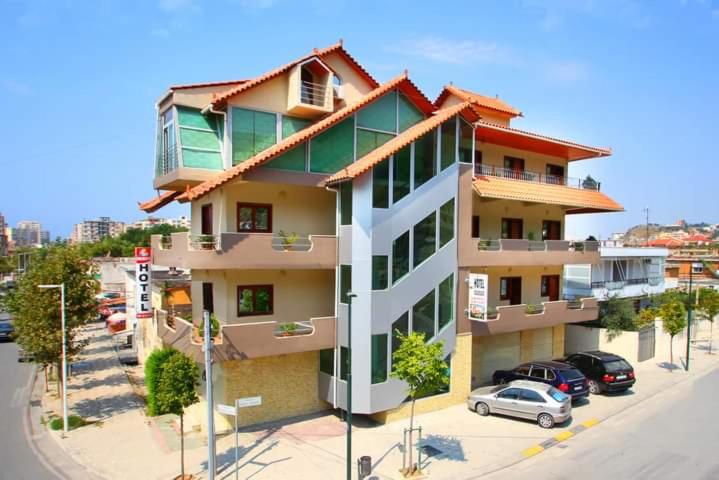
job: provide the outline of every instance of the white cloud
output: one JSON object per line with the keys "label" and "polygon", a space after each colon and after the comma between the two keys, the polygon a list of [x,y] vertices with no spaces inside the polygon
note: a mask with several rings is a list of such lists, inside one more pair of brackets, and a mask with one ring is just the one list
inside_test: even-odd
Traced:
{"label": "white cloud", "polygon": [[387,49],[392,52],[414,56],[441,63],[447,63],[460,65],[481,63],[490,64],[512,64],[518,61],[509,50],[499,47],[496,43],[471,40],[453,40],[437,37],[426,37],[401,43],[396,47]]}
{"label": "white cloud", "polygon": [[566,61],[562,62],[554,62],[547,64],[542,67],[545,78],[550,82],[562,84],[571,84],[576,83],[587,78],[588,74],[588,67],[583,63],[572,61]]}
{"label": "white cloud", "polygon": [[16,95],[28,96],[33,94],[33,89],[29,85],[10,79],[2,79],[0,82],[0,87],[10,93]]}

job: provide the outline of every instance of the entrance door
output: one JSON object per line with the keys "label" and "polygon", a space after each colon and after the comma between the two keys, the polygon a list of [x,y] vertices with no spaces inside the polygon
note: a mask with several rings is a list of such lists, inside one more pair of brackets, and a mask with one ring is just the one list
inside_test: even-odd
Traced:
{"label": "entrance door", "polygon": [[565,180],[564,175],[564,167],[559,165],[547,164],[546,169],[546,182],[552,184],[556,184],[560,185],[564,184]]}
{"label": "entrance door", "polygon": [[517,305],[522,303],[521,281],[521,277],[502,277],[500,280],[500,300],[508,300],[511,305]]}
{"label": "entrance door", "polygon": [[542,236],[542,241],[551,240],[561,240],[561,221],[555,221],[545,220],[543,221]]}
{"label": "entrance door", "polygon": [[541,283],[541,296],[545,297],[549,297],[549,301],[559,301],[559,283],[560,279],[559,275],[548,275],[542,276]]}
{"label": "entrance door", "polygon": [[523,235],[523,219],[502,218],[502,239],[522,239]]}
{"label": "entrance door", "polygon": [[518,179],[522,179],[523,177],[525,163],[524,159],[520,158],[505,156],[504,161],[505,175],[510,178]]}
{"label": "entrance door", "polygon": [[208,282],[202,282],[202,299],[203,309],[211,313],[215,313],[214,312],[213,284]]}
{"label": "entrance door", "polygon": [[212,204],[202,205],[201,214],[201,235],[213,235],[212,218]]}

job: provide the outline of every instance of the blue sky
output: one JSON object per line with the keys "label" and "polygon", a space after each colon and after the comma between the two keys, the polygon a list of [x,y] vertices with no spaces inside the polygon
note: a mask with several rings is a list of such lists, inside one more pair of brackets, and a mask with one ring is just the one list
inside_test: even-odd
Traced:
{"label": "blue sky", "polygon": [[[432,99],[447,82],[483,93],[498,95],[525,113],[514,126],[594,145],[613,147],[613,157],[573,163],[569,175],[582,177],[589,173],[602,182],[602,190],[624,205],[627,213],[576,216],[568,224],[568,236],[606,235],[643,222],[642,208],[649,205],[651,221],[670,223],[676,220],[719,222],[717,207],[719,75],[719,1],[537,0],[442,2],[311,0],[303,2],[275,0],[43,1],[27,2],[0,0],[0,98],[4,111],[0,118],[0,210],[11,224],[23,219],[38,219],[55,235],[69,236],[73,223],[102,215],[128,221],[142,217],[135,202],[152,197],[155,102],[171,84],[253,77],[302,54],[344,38],[346,48],[382,82],[408,68],[412,79]],[[159,211],[162,216],[185,214],[188,207],[175,206]]]}

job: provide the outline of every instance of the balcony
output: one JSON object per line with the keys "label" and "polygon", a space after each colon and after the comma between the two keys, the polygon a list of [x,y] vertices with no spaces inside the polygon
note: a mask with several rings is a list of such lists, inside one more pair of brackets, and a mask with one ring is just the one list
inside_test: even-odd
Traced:
{"label": "balcony", "polygon": [[[308,321],[281,323],[275,321],[226,325],[221,326],[219,337],[215,339],[213,347],[213,360],[217,361],[240,360],[311,351],[335,347],[336,317],[316,317]],[[166,311],[157,309],[156,314],[157,333],[164,345],[172,347],[184,352],[200,363],[204,359],[204,354],[193,324],[179,317],[171,317]],[[298,326],[289,333],[281,325],[296,324]]]}
{"label": "balcony", "polygon": [[292,239],[275,234],[266,233],[223,233],[219,235],[207,235],[193,236],[186,232],[172,234],[169,236],[153,235],[151,242],[153,249],[153,260],[155,264],[180,268],[211,269],[334,269],[337,263],[337,240],[335,236],[323,235],[312,235],[299,237]]}
{"label": "balcony", "polygon": [[551,175],[519,169],[509,169],[491,165],[477,164],[475,167],[475,176],[492,176],[504,178],[551,185],[563,186],[572,188],[589,190],[600,191],[601,183],[596,181],[590,177],[584,179],[562,176]]}
{"label": "balcony", "polygon": [[[643,277],[614,281],[595,281],[591,283],[591,289],[573,289],[573,293],[577,294],[591,295],[601,300],[611,297],[628,298],[659,294],[663,293],[667,287],[663,277]],[[565,289],[565,292],[570,293],[569,289]]]}
{"label": "balcony", "polygon": [[318,59],[312,59],[294,67],[290,72],[288,98],[288,113],[301,116],[316,116],[332,112],[334,107],[334,90],[332,84],[333,74],[325,64]]}
{"label": "balcony", "polygon": [[596,298],[584,298],[577,301],[566,301],[544,302],[538,305],[523,305],[501,306],[496,308],[496,313],[489,315],[487,320],[471,320],[472,335],[483,336],[514,332],[529,329],[544,328],[562,324],[596,320],[598,316],[598,303]]}
{"label": "balcony", "polygon": [[460,266],[545,266],[575,264],[593,264],[599,262],[599,243],[594,241],[580,241],[557,240],[535,241],[524,239],[506,239],[496,240],[472,239],[465,242],[460,242]]}

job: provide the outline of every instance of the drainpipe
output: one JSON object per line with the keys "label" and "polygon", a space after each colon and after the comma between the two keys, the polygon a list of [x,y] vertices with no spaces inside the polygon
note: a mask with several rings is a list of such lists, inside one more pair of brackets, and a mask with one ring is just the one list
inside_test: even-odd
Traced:
{"label": "drainpipe", "polygon": [[[227,128],[227,112],[215,110],[212,103],[210,103],[199,112],[203,115],[207,115],[209,113],[220,115],[223,117],[223,123],[225,127],[223,130],[225,136],[228,135]],[[224,135],[222,139],[223,166],[224,168],[229,163],[230,167],[232,162],[227,162],[226,154],[227,152],[226,143]]]}
{"label": "drainpipe", "polygon": [[[335,272],[335,300],[334,305],[335,327],[334,350],[334,358],[333,367],[334,367],[333,410],[338,408],[337,400],[338,392],[338,367],[339,357],[338,352],[339,344],[338,311],[337,307],[339,298],[338,297],[339,271],[336,267]],[[326,190],[335,193],[336,203],[336,209],[335,234],[339,244],[340,233],[339,202],[339,190],[325,185]],[[336,254],[336,265],[339,265],[339,247]]]}

